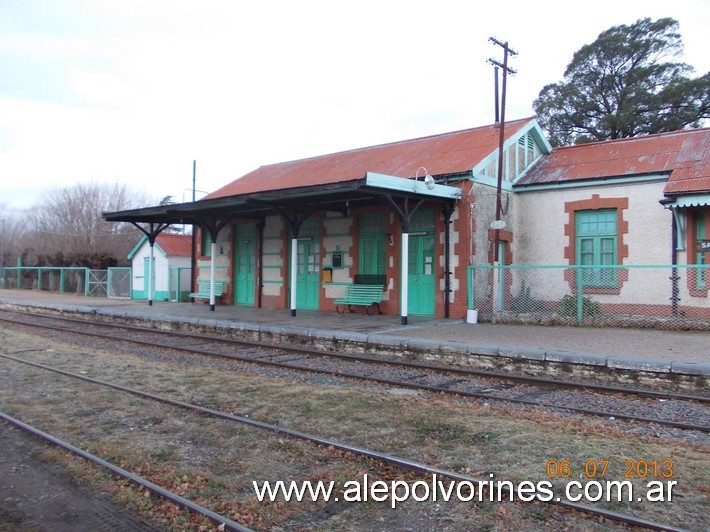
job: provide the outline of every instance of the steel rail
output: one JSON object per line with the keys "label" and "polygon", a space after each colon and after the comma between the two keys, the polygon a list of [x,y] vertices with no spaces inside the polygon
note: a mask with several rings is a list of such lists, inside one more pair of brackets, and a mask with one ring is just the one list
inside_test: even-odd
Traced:
{"label": "steel rail", "polygon": [[[481,377],[558,388],[580,389],[608,393],[625,394],[648,398],[688,401],[695,401],[701,403],[710,403],[710,397],[657,391],[653,390],[572,381],[519,375],[466,368],[446,367],[424,362],[410,362],[399,360],[384,359],[365,355],[358,355],[311,349],[292,345],[267,343],[210,336],[148,328],[124,324],[111,323],[22,311],[11,311],[7,309],[0,309],[1,312],[26,314],[31,316],[107,328],[122,329],[132,331],[192,339],[201,341],[260,348],[267,348],[314,356],[326,357],[368,363],[434,371],[458,375]],[[36,324],[36,326],[88,335],[96,335],[88,332],[72,330],[56,326]],[[33,324],[0,317],[0,321],[32,326]],[[230,357],[239,360],[260,363],[259,361],[245,357]],[[165,344],[159,344],[160,347],[182,350],[183,348]],[[104,337],[116,340],[125,340],[127,339],[106,334]],[[208,353],[213,356],[229,356],[216,353]]]}
{"label": "steel rail", "polygon": [[[134,339],[128,339],[111,335],[80,331],[40,324],[28,324],[15,322],[21,324],[119,341],[125,341],[142,345],[169,349],[206,356],[212,356],[229,360],[320,374],[368,381],[391,386],[451,395],[534,406],[538,406],[581,414],[622,420],[661,425],[686,430],[693,430],[710,433],[710,427],[701,425],[636,416],[606,411],[600,411],[537,401],[531,399],[513,398],[505,398],[481,392],[458,390],[428,385],[370,376],[337,370],[317,369],[287,362],[278,362],[226,354],[146,340]],[[155,332],[150,329],[144,332]]]}
{"label": "steel rail", "polygon": [[[280,362],[226,354],[146,340],[134,339],[129,339],[108,334],[93,333],[88,331],[75,330],[43,324],[30,324],[0,318],[3,321],[9,321],[20,324],[102,338],[148,346],[175,350],[193,354],[223,358],[228,360],[279,368],[367,381],[390,386],[450,395],[533,406],[537,406],[597,417],[614,418],[620,420],[659,425],[685,430],[689,430],[710,433],[710,426],[698,425],[689,423],[637,416],[609,411],[602,411],[538,401],[532,399],[500,397],[492,394],[460,390],[454,390],[442,387],[370,376],[338,370],[332,370],[321,368],[317,369],[287,362]],[[146,330],[140,329],[144,332],[156,333],[161,331]],[[256,344],[259,348],[273,347]],[[118,325],[118,329],[125,326]],[[437,371],[449,371],[440,369]]]}
{"label": "steel rail", "polygon": [[252,530],[172,492],[148,480],[138,476],[103,459],[21,421],[0,411],[0,419],[67,451],[86,460],[98,465],[170,502],[193,513],[207,518],[225,530],[240,532],[248,532]]}
{"label": "steel rail", "polygon": [[[320,437],[296,430],[190,403],[131,388],[21,359],[0,353],[1,357],[98,385],[125,392],[140,397],[217,418],[223,419],[323,446],[332,448],[380,461],[392,466],[424,474],[435,475],[460,482],[466,482],[481,489],[488,484],[489,480],[429,466],[423,463],[327,438]],[[541,502],[601,517],[614,521],[651,530],[681,532],[681,529],[634,516],[561,499],[555,498]],[[510,488],[505,486],[510,496],[512,497]]]}

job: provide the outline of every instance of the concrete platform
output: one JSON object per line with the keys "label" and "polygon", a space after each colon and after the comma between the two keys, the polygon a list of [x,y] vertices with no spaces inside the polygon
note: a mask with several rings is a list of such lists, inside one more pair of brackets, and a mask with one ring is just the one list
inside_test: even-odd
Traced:
{"label": "concrete platform", "polygon": [[288,310],[275,310],[219,305],[211,312],[208,304],[194,303],[155,302],[151,307],[144,301],[109,299],[37,291],[0,289],[0,307],[23,306],[113,316],[141,320],[189,324],[213,328],[238,329],[262,335],[326,339],[369,346],[394,347],[424,351],[538,363],[567,364],[610,369],[710,377],[710,332],[657,330],[490,324],[468,324],[461,320],[436,320],[413,316],[405,327],[401,325],[399,316],[368,316],[363,312],[342,315],[301,310],[293,318]]}

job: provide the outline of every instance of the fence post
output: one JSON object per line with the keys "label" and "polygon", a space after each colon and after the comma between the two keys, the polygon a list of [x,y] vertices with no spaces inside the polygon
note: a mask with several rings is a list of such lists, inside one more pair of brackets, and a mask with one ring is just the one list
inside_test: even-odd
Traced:
{"label": "fence post", "polygon": [[502,302],[501,285],[500,287],[501,266],[499,262],[494,262],[493,275],[493,308],[494,314],[497,313],[502,312],[503,308]]}
{"label": "fence post", "polygon": [[582,277],[581,272],[579,266],[575,266],[575,279],[577,291],[577,322],[582,324],[583,318],[583,288]]}
{"label": "fence post", "polygon": [[85,297],[88,297],[89,293],[90,281],[90,269],[85,267],[84,270],[85,281],[84,294]]}

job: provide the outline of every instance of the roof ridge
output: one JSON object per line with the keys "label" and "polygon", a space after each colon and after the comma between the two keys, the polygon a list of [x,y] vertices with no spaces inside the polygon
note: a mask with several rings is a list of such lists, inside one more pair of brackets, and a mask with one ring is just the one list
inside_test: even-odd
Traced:
{"label": "roof ridge", "polygon": [[710,127],[705,127],[701,128],[693,128],[648,134],[622,138],[596,141],[585,143],[556,147],[554,151],[586,147],[597,145],[608,145],[614,143],[641,141],[651,138],[655,138],[663,136],[667,137],[685,134],[691,134],[706,131],[710,131]]}
{"label": "roof ridge", "polygon": [[[402,144],[430,139],[438,137],[442,137],[494,127],[496,127],[496,123],[458,130],[436,134],[428,135],[402,140],[389,142],[356,148],[349,149],[297,159],[264,165],[258,168],[267,168],[280,166],[290,164],[297,162],[313,160],[327,157],[331,157],[335,155],[345,154],[389,146],[394,146]],[[535,119],[535,115],[530,117],[506,121],[506,125],[522,122],[528,122]]]}

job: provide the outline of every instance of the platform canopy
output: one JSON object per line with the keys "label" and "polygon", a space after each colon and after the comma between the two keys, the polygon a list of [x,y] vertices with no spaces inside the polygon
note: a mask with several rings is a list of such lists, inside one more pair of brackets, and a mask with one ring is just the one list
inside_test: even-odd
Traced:
{"label": "platform canopy", "polygon": [[334,183],[304,186],[212,198],[186,203],[156,206],[115,212],[104,212],[103,217],[106,221],[157,224],[201,224],[204,217],[240,217],[261,219],[269,215],[295,211],[302,212],[328,211],[346,213],[349,208],[408,200],[429,200],[451,204],[461,197],[461,191],[456,187],[438,184],[426,184],[421,181],[367,172],[362,178]]}

